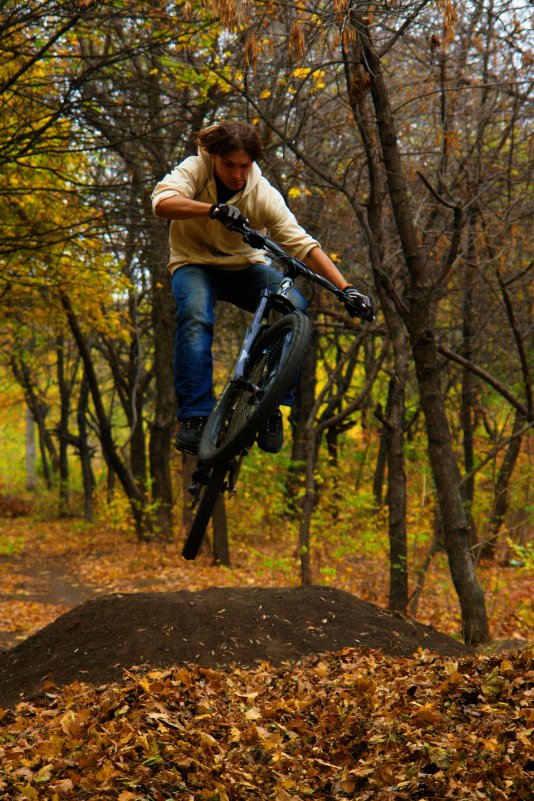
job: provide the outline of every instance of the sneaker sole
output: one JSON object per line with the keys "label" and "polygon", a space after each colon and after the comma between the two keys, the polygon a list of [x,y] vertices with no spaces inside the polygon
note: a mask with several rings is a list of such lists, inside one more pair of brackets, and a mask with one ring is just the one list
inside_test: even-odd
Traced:
{"label": "sneaker sole", "polygon": [[180,452],[182,452],[191,455],[198,455],[198,444],[194,446],[188,443],[175,442],[175,449]]}
{"label": "sneaker sole", "polygon": [[258,447],[263,451],[268,453],[275,454],[279,453],[282,449],[283,445],[283,441],[279,446],[273,447],[263,445],[258,441],[257,440]]}

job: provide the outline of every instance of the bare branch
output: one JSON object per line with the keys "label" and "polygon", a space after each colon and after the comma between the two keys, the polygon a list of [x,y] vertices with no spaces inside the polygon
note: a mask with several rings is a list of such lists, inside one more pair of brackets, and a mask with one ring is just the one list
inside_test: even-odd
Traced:
{"label": "bare branch", "polygon": [[405,20],[398,30],[394,32],[390,39],[386,42],[378,53],[378,57],[381,58],[392,48],[398,39],[402,37],[404,33],[425,7],[430,4],[430,0],[423,0]]}
{"label": "bare branch", "polygon": [[52,35],[46,43],[37,51],[16,71],[0,86],[0,94],[7,92],[19,79],[27,71],[42,58],[53,45],[57,41],[78,22],[82,15],[81,13],[77,13]]}
{"label": "bare branch", "polygon": [[416,172],[418,176],[438,202],[443,205],[450,209],[455,210],[459,207],[457,203],[447,201],[442,195],[440,195],[423,173],[417,170]]}
{"label": "bare branch", "polygon": [[342,422],[351,414],[359,409],[365,399],[369,394],[373,386],[379,371],[386,356],[389,348],[389,341],[385,340],[380,353],[364,385],[356,397],[347,407],[337,414],[319,423],[316,430],[318,436],[323,431],[333,425],[337,425]]}
{"label": "bare branch", "polygon": [[500,394],[505,398],[519,411],[529,420],[528,408],[516,398],[507,388],[507,387],[483,368],[466,359],[459,354],[443,345],[439,345],[438,349],[441,354],[465,368],[469,370],[495,389]]}
{"label": "bare branch", "polygon": [[465,224],[466,216],[464,210],[460,204],[449,202],[439,194],[422,172],[416,171],[419,177],[438,202],[454,212],[453,233],[448,252],[442,262],[439,272],[438,277],[434,283],[435,288],[440,286],[445,279],[457,258],[460,246],[463,229]]}
{"label": "bare branch", "polygon": [[527,399],[528,419],[531,420],[534,418],[534,403],[532,381],[527,351],[523,337],[518,325],[512,302],[507,288],[502,279],[499,270],[497,274],[508,317],[516,343],[518,353],[521,365],[526,398]]}
{"label": "bare branch", "polygon": [[494,460],[498,453],[509,445],[514,440],[521,437],[530,429],[534,426],[534,421],[532,421],[527,423],[521,428],[504,441],[500,443],[478,464],[467,474],[460,480],[460,486],[464,485],[467,481],[471,478],[487,464]]}

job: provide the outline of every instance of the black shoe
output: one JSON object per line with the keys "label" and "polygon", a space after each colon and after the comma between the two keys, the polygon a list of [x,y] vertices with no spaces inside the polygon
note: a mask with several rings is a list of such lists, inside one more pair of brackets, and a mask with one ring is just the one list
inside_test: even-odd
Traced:
{"label": "black shoe", "polygon": [[197,455],[203,428],[209,418],[205,416],[198,416],[189,418],[183,421],[176,435],[175,446],[177,450],[193,455]]}
{"label": "black shoe", "polygon": [[257,438],[257,442],[260,449],[270,453],[278,453],[281,449],[283,445],[283,417],[280,410],[276,410],[269,417],[258,433]]}

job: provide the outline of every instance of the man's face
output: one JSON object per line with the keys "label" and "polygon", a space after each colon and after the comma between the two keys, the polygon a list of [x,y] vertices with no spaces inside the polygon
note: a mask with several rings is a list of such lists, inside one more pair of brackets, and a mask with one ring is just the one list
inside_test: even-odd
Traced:
{"label": "man's face", "polygon": [[242,149],[229,152],[223,156],[212,155],[215,173],[226,187],[237,192],[245,186],[247,178],[253,165],[253,161],[248,153]]}

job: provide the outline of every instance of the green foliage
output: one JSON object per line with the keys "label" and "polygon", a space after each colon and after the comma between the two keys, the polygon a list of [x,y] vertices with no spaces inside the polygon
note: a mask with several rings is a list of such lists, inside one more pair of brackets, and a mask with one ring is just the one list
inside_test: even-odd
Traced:
{"label": "green foliage", "polygon": [[275,555],[251,548],[250,553],[256,558],[258,567],[259,574],[263,576],[268,575],[279,574],[284,576],[291,577],[295,575],[295,560],[290,556],[281,552]]}
{"label": "green foliage", "polygon": [[6,534],[0,531],[0,556],[13,556],[23,552],[25,547],[25,538],[21,536]]}
{"label": "green foliage", "polygon": [[120,535],[128,535],[132,533],[133,527],[130,504],[124,493],[119,490],[114,491],[111,495],[106,493],[103,487],[96,497],[96,506],[99,523],[104,527]]}
{"label": "green foliage", "polygon": [[528,570],[534,570],[534,543],[530,542],[518,543],[508,536],[507,540],[507,544],[511,551],[511,558],[508,560],[510,565],[514,567],[524,567]]}
{"label": "green foliage", "polygon": [[25,476],[24,441],[25,419],[22,393],[0,366],[0,414],[2,422],[0,426],[0,487],[5,483],[9,483],[10,492],[24,488]]}

